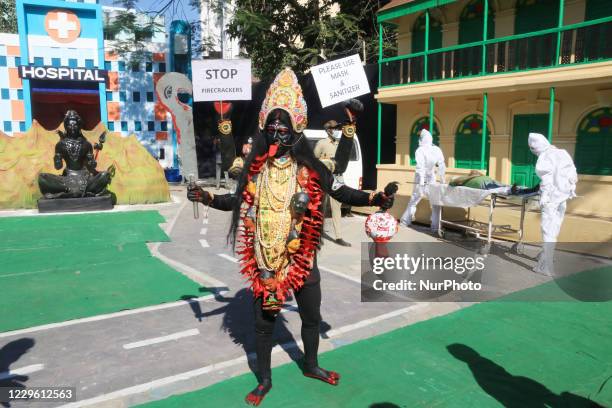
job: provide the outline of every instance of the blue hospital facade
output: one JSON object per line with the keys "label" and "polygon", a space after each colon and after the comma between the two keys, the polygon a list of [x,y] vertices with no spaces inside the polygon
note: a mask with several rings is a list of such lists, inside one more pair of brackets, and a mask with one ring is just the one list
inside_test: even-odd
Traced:
{"label": "blue hospital facade", "polygon": [[172,167],[175,160],[176,143],[173,137],[171,116],[157,99],[154,83],[169,69],[166,32],[156,32],[149,41],[143,57],[136,62],[130,60],[130,55],[113,54],[112,39],[105,39],[104,24],[119,10],[112,7],[103,7],[94,0],[69,1],[59,0],[17,0],[18,34],[0,33],[0,131],[10,136],[18,136],[27,131],[35,120],[49,131],[58,127],[66,109],[76,109],[83,118],[87,130],[102,122],[111,130],[125,136],[134,134],[147,149],[167,168]]}

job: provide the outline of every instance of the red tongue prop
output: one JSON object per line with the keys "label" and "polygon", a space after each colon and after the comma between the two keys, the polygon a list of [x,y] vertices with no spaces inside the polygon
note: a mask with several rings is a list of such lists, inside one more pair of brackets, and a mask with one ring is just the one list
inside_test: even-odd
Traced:
{"label": "red tongue prop", "polygon": [[275,157],[276,154],[279,146],[276,142],[275,144],[270,145],[268,155],[270,157]]}

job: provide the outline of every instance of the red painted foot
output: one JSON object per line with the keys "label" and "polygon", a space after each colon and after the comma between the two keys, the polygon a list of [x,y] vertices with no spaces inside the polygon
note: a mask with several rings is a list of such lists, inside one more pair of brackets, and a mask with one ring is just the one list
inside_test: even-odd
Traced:
{"label": "red painted foot", "polygon": [[260,384],[247,395],[245,399],[246,403],[253,406],[259,406],[265,397],[272,387],[272,384],[268,382],[265,382]]}
{"label": "red painted foot", "polygon": [[336,372],[323,369],[319,367],[315,367],[314,369],[305,370],[303,374],[307,377],[312,378],[318,379],[332,385],[338,385],[340,378],[340,374]]}

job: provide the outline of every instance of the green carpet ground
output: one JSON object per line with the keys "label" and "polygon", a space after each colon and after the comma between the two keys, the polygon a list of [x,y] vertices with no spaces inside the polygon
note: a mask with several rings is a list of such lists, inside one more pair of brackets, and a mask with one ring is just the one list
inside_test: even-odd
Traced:
{"label": "green carpet ground", "polygon": [[166,221],[157,211],[131,211],[127,212],[0,218],[0,332],[44,324],[69,320],[178,300],[183,296],[201,296],[200,286],[150,255],[146,242],[170,241],[158,225]]}
{"label": "green carpet ground", "polygon": [[[604,406],[612,406],[612,302],[518,302],[523,292],[516,297],[510,296],[507,300],[477,304],[448,315],[415,324],[325,353],[320,356],[320,366],[339,371],[342,375],[341,384],[336,387],[303,377],[295,362],[273,369],[273,389],[261,406],[268,408],[317,407],[370,407],[374,408],[413,407],[555,407],[577,408],[590,406],[587,397]],[[245,394],[255,386],[255,376],[249,373],[197,391],[146,404],[146,408],[193,407],[240,407]],[[529,296],[551,292],[558,298],[560,290],[558,284],[550,283],[529,290]]]}

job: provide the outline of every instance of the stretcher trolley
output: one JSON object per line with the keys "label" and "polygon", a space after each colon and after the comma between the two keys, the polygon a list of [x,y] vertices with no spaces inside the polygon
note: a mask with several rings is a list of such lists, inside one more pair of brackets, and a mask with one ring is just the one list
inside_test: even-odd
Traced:
{"label": "stretcher trolley", "polygon": [[[516,253],[523,253],[524,223],[526,211],[533,208],[536,201],[539,197],[539,192],[516,195],[510,194],[510,187],[502,187],[486,190],[459,186],[455,187],[444,184],[429,184],[426,189],[426,195],[432,205],[438,205],[444,207],[455,207],[466,209],[468,213],[465,220],[444,220],[440,210],[438,233],[440,237],[444,237],[444,227],[454,227],[485,242],[480,251],[483,255],[489,253],[494,235],[510,236],[515,235],[518,239],[511,250]],[[508,224],[494,224],[494,213],[497,208],[508,208],[510,207],[519,207],[521,212],[519,227],[515,228]],[[470,213],[471,207],[487,205],[489,210],[487,223],[471,220]],[[484,202],[488,199],[488,203]]]}

